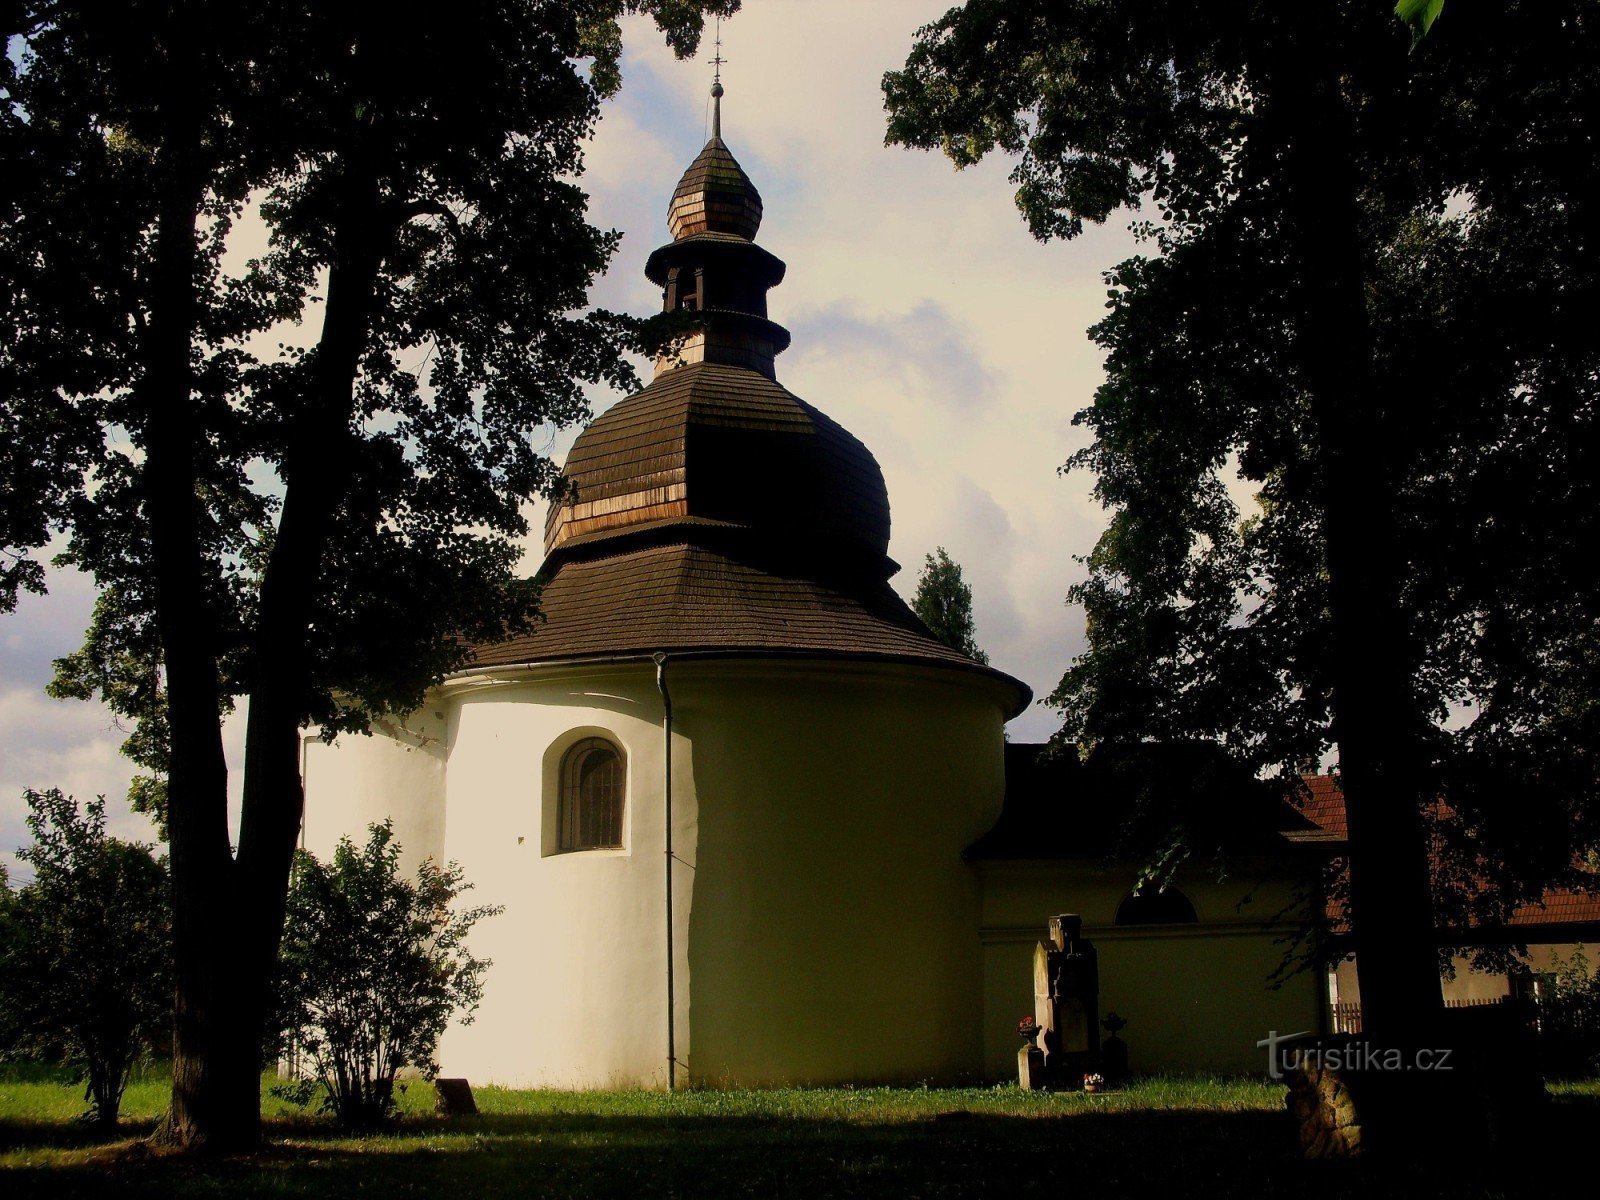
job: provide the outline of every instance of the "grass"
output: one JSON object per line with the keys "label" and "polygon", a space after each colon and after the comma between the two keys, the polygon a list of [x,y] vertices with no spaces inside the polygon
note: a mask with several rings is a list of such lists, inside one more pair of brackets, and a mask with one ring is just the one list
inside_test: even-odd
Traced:
{"label": "grass", "polygon": [[1538,1194],[1552,1188],[1565,1157],[1575,1161],[1600,1116],[1600,1083],[1562,1085],[1541,1128],[1550,1145],[1505,1168],[1464,1161],[1462,1174],[1305,1163],[1294,1155],[1280,1088],[1245,1079],[1149,1078],[1107,1095],[1026,1093],[1016,1089],[826,1089],[574,1093],[478,1088],[479,1117],[444,1120],[433,1116],[431,1088],[416,1084],[404,1094],[402,1123],[384,1137],[350,1138],[268,1095],[264,1100],[271,1140],[257,1155],[205,1163],[149,1152],[142,1143],[166,1101],[166,1078],[154,1070],[130,1085],[117,1138],[107,1140],[74,1120],[84,1107],[81,1090],[45,1068],[0,1071],[0,1196],[281,1197],[560,1197],[883,1196],[1268,1197],[1488,1196]]}

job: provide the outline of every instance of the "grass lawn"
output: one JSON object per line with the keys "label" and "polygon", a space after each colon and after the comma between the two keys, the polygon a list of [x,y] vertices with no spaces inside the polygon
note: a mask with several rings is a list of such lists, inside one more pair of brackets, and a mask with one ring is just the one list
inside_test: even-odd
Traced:
{"label": "grass lawn", "polygon": [[143,1196],[492,1197],[930,1196],[1187,1197],[1480,1196],[1550,1194],[1566,1166],[1583,1168],[1600,1125],[1600,1085],[1560,1087],[1543,1127],[1550,1142],[1514,1164],[1463,1163],[1459,1176],[1300,1162],[1293,1153],[1279,1088],[1257,1081],[1153,1078],[1104,1096],[1026,1093],[1016,1089],[901,1089],[572,1093],[477,1089],[480,1117],[445,1120],[433,1116],[431,1087],[412,1086],[401,1127],[383,1137],[347,1138],[268,1096],[271,1145],[258,1155],[203,1164],[148,1152],[140,1142],[166,1101],[166,1079],[156,1072],[130,1086],[118,1139],[102,1140],[73,1119],[84,1109],[80,1090],[46,1071],[12,1068],[0,1076],[0,1197]]}

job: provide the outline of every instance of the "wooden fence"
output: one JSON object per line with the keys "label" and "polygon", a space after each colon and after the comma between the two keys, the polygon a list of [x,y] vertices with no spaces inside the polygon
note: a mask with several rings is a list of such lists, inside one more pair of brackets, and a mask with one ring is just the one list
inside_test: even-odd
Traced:
{"label": "wooden fence", "polygon": [[[1353,1034],[1362,1032],[1361,1006],[1359,1002],[1339,1002],[1331,1005],[1331,1029],[1333,1033]],[[1508,995],[1499,997],[1475,999],[1447,999],[1445,1003],[1446,1009],[1464,1009],[1498,1007],[1510,1005],[1514,998]]]}

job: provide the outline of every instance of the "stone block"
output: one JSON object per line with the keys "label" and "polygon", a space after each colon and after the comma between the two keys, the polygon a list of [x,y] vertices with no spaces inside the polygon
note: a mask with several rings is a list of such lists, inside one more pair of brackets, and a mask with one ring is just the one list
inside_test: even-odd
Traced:
{"label": "stone block", "polygon": [[1035,1046],[1029,1045],[1018,1049],[1018,1077],[1020,1087],[1025,1090],[1040,1090],[1046,1086],[1045,1055]]}
{"label": "stone block", "polygon": [[436,1102],[436,1112],[441,1115],[450,1116],[477,1115],[477,1109],[469,1081],[464,1078],[439,1078],[435,1080]]}

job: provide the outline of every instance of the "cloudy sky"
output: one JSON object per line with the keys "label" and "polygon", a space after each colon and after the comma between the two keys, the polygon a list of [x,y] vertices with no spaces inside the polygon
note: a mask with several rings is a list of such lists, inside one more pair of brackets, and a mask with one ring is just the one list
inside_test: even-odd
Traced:
{"label": "cloudy sky", "polygon": [[[958,174],[940,155],[885,148],[880,76],[903,62],[915,30],[943,12],[951,0],[749,0],[748,10],[724,27],[724,138],[764,197],[761,243],[788,263],[787,279],[771,296],[771,315],[792,330],[793,346],[777,363],[780,381],[863,438],[885,470],[893,511],[892,555],[904,566],[895,583],[909,598],[924,554],[941,544],[963,565],[975,594],[978,637],[994,663],[1047,695],[1082,642],[1082,613],[1066,608],[1064,595],[1104,521],[1082,477],[1061,478],[1057,469],[1084,438],[1070,423],[1101,378],[1098,354],[1083,333],[1104,311],[1102,272],[1134,248],[1122,221],[1070,242],[1041,245],[1031,240],[1012,204],[1008,162],[996,160]],[[709,66],[675,60],[647,23],[629,23],[622,94],[607,106],[584,176],[594,224],[624,231],[623,247],[593,299],[608,307],[648,313],[660,295],[641,275],[647,252],[668,239],[663,216],[673,185],[708,136]],[[131,773],[116,752],[122,736],[104,709],[43,696],[52,659],[75,648],[94,598],[86,579],[56,571],[48,598],[30,597],[0,623],[0,855],[23,841],[21,789],[58,786],[85,797],[104,792],[116,811]],[[1053,714],[1038,704],[1011,726],[1014,740],[1040,740],[1057,726]],[[149,837],[141,819],[115,811],[118,832]],[[551,453],[565,455],[571,430],[552,439]],[[238,762],[239,731],[231,730],[230,761]]]}

